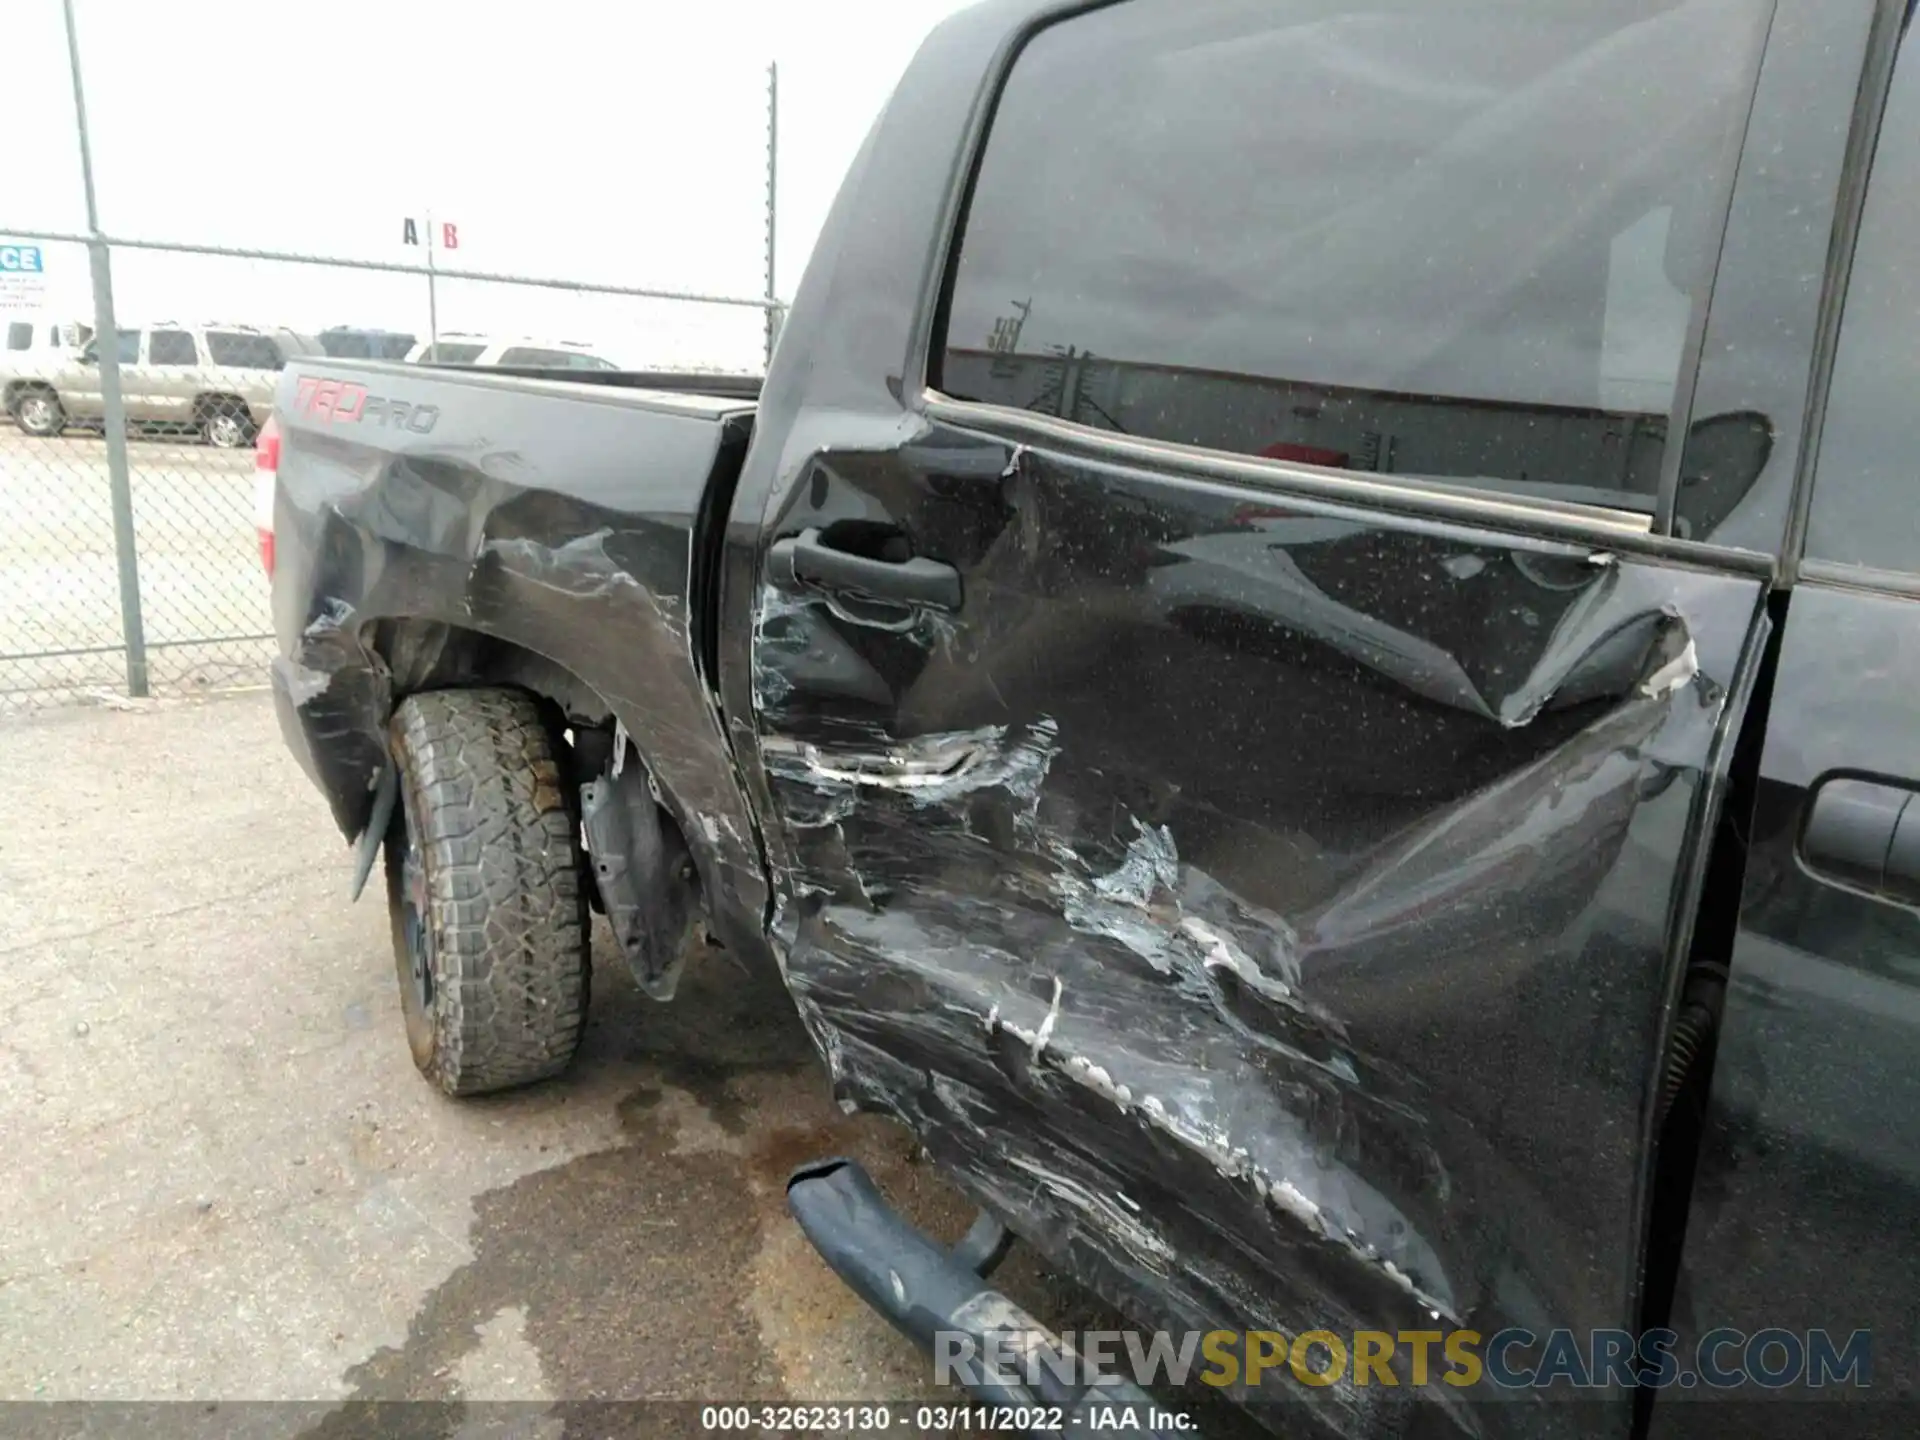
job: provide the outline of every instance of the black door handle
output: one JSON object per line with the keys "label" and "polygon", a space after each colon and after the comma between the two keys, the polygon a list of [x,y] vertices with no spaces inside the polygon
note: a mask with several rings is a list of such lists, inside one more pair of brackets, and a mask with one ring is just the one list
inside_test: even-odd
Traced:
{"label": "black door handle", "polygon": [[894,562],[838,549],[826,544],[819,529],[808,529],[797,536],[776,540],[769,553],[770,574],[775,583],[790,586],[803,583],[883,601],[901,602],[948,610],[960,609],[962,595],[960,575],[954,567],[922,556]]}
{"label": "black door handle", "polygon": [[1809,870],[1819,876],[1906,905],[1920,904],[1920,802],[1920,794],[1906,786],[1844,776],[1825,779],[1816,786],[1801,839],[1801,855]]}

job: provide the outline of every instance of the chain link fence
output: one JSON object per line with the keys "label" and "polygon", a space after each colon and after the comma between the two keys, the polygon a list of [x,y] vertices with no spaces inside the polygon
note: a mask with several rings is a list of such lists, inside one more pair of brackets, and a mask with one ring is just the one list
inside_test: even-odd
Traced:
{"label": "chain link fence", "polygon": [[129,446],[129,483],[139,582],[133,593],[144,644],[130,651],[122,603],[110,474],[104,438],[82,431],[47,439],[17,433],[0,438],[0,714],[73,700],[145,693],[176,693],[259,681],[271,650],[267,592],[252,521],[251,454],[210,450],[173,437],[159,437]]}
{"label": "chain link fence", "polygon": [[[755,373],[769,356],[780,313],[773,292],[774,76],[766,88],[765,287],[762,294],[714,294],[465,269],[444,242],[459,238],[426,216],[418,259],[367,260],[109,235],[97,218],[73,0],[62,0],[86,211],[85,229],[11,229],[0,212],[0,717],[50,706],[261,685],[274,648],[269,589],[260,554],[252,446],[285,364],[311,358]],[[29,284],[49,268],[88,277],[85,301],[51,312]],[[185,296],[174,312],[114,307],[130,278],[141,296]],[[202,314],[208,296],[219,297],[219,315]],[[758,167],[741,183],[761,189]]]}

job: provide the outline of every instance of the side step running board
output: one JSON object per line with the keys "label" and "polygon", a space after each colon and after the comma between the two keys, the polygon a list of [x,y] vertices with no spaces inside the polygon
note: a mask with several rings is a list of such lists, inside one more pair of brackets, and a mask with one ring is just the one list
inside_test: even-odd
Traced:
{"label": "side step running board", "polygon": [[1085,1365],[1040,1323],[983,1281],[1011,1243],[1003,1227],[984,1213],[959,1245],[948,1251],[900,1216],[856,1161],[834,1157],[799,1168],[788,1181],[788,1208],[816,1250],[852,1291],[930,1355],[944,1335],[950,1357],[960,1336],[959,1356],[1016,1353],[1012,1344],[991,1348],[987,1336],[1005,1335],[1048,1346],[1058,1370],[1042,1363],[995,1375],[978,1363],[962,1367],[969,1393],[982,1404],[1060,1410],[1064,1426],[1027,1432],[1048,1438],[1095,1434],[1094,1413],[1129,1408],[1138,1416],[1136,1434],[1192,1437],[1193,1430],[1155,1429],[1151,1423],[1158,1408],[1145,1391],[1123,1378],[1102,1376],[1088,1385]]}

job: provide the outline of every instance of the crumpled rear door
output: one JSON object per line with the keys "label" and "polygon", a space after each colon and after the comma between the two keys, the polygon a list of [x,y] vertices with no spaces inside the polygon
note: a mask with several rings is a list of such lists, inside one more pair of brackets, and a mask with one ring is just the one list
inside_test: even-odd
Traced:
{"label": "crumpled rear door", "polygon": [[[1760,578],[1192,484],[944,431],[893,455],[821,457],[796,519],[894,515],[934,553],[962,557],[960,610],[890,606],[792,582],[763,588],[754,651],[761,751],[776,806],[777,932],[793,990],[846,1095],[904,1118],[977,1194],[1102,1288],[1195,1329],[1399,1330],[1629,1325],[1648,1108],[1717,737],[1763,624]],[[1358,1427],[1394,1394],[1348,1388],[1313,1399],[1345,1405],[1335,1428]]]}
{"label": "crumpled rear door", "polygon": [[[1792,208],[1779,234],[1825,236],[1766,150],[1739,166],[1775,10],[1770,0],[1584,2],[1134,0],[1054,12],[978,81],[985,139],[962,141],[938,86],[959,61],[917,69],[869,142],[869,183],[842,211],[800,297],[761,420],[770,442],[742,481],[758,531],[750,682],[732,670],[728,719],[751,743],[778,899],[773,927],[793,991],[846,1097],[901,1116],[966,1185],[1072,1272],[1173,1329],[1386,1332],[1631,1327],[1637,1324],[1655,1093],[1728,743],[1762,647],[1770,556],[1694,546],[1748,493],[1792,470],[1794,403],[1770,404],[1745,369],[1809,326],[1766,307],[1790,287],[1750,285],[1724,338],[1712,326],[1727,214]],[[1332,1386],[1285,1385],[1287,1433],[1627,1434],[1627,1395],[1474,1408],[1460,1388],[1356,1384],[1353,1366]],[[968,177],[934,215],[919,176]],[[928,276],[909,315],[904,250]]]}

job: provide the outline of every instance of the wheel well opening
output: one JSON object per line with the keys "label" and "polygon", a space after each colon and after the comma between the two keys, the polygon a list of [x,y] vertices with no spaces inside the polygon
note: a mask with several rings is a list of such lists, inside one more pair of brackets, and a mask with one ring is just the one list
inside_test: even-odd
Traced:
{"label": "wheel well opening", "polygon": [[394,703],[418,691],[504,685],[522,689],[558,708],[568,723],[589,726],[612,723],[612,709],[593,688],[560,663],[512,641],[460,626],[421,618],[375,620],[362,634],[363,647],[380,660],[386,669]]}
{"label": "wheel well opening", "polygon": [[[590,684],[556,661],[506,639],[443,622],[409,618],[375,621],[362,635],[364,647],[379,658],[387,670],[393,706],[411,694],[435,690],[503,686],[521,689],[536,698],[546,715],[572,803],[578,809],[579,787],[608,772],[615,761],[616,723],[612,708]],[[655,787],[655,803],[663,826],[670,831],[683,854],[692,854],[685,828]],[[620,764],[637,763],[648,776],[656,774],[650,760],[631,738],[623,736],[627,749]],[[699,887],[698,865],[692,878]]]}
{"label": "wheel well opening", "polygon": [[32,379],[24,379],[8,383],[0,396],[0,400],[9,408],[21,398],[32,393],[43,393],[57,397],[57,393],[52,385],[44,380]]}

